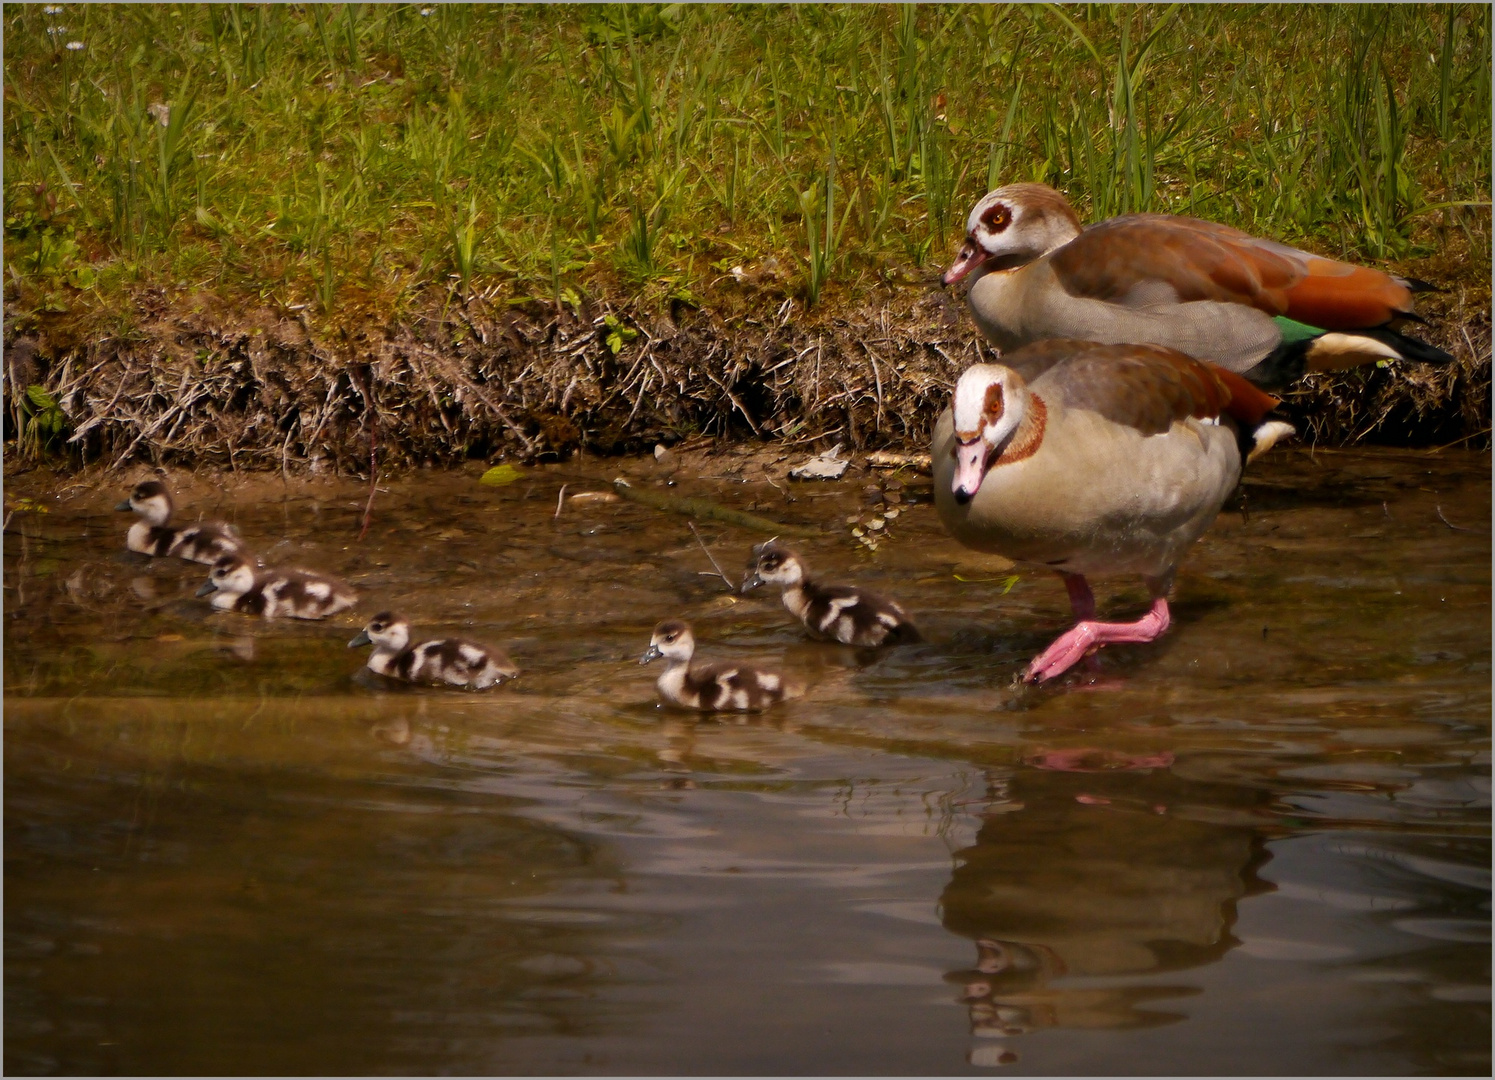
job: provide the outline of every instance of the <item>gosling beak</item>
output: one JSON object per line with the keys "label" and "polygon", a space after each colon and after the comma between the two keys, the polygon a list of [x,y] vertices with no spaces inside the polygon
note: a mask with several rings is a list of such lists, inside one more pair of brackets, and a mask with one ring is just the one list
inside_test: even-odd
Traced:
{"label": "gosling beak", "polygon": [[217,590],[217,587],[210,577],[196,592],[196,597],[204,597]]}
{"label": "gosling beak", "polygon": [[129,500],[127,499],[117,504],[114,508],[115,511],[130,511],[133,509]]}
{"label": "gosling beak", "polygon": [[955,260],[943,276],[943,283],[948,286],[959,282],[985,261],[987,254],[974,239],[968,237],[960,249]]}
{"label": "gosling beak", "polygon": [[645,665],[656,659],[662,657],[662,653],[656,644],[651,642],[649,646],[640,661],[640,665]]}
{"label": "gosling beak", "polygon": [[366,630],[361,630],[355,638],[348,642],[348,648],[356,648],[366,646],[372,644],[371,640]]}
{"label": "gosling beak", "polygon": [[952,493],[957,503],[964,505],[972,499],[979,489],[985,474],[990,451],[984,440],[979,437],[971,442],[958,442],[954,451],[956,469],[952,485]]}
{"label": "gosling beak", "polygon": [[764,581],[755,569],[747,574],[740,589],[740,594],[745,594],[754,589],[765,584]]}

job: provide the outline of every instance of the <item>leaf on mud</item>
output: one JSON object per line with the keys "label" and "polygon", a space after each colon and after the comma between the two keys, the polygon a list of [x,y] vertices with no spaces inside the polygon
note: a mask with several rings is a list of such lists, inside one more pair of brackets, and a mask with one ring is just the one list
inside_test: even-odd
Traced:
{"label": "leaf on mud", "polygon": [[479,479],[479,483],[488,486],[502,486],[510,484],[521,478],[523,474],[518,468],[509,464],[501,464],[493,467],[484,472]]}
{"label": "leaf on mud", "polygon": [[963,583],[984,583],[1001,582],[1004,586],[998,595],[1004,595],[1010,591],[1020,579],[1020,575],[1011,575],[1004,578],[970,578],[963,576],[959,573],[954,573],[955,579]]}

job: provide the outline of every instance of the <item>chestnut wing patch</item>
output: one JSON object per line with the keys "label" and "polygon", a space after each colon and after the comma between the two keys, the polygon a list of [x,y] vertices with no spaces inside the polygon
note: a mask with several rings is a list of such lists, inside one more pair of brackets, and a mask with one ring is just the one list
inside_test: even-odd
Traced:
{"label": "chestnut wing patch", "polygon": [[1167,347],[1150,345],[1114,345],[1069,341],[1070,358],[1053,368],[1034,390],[1041,396],[1056,396],[1067,408],[1091,411],[1148,435],[1165,433],[1173,423],[1191,417],[1206,419],[1227,415],[1254,425],[1278,401],[1228,372]]}
{"label": "chestnut wing patch", "polygon": [[1283,315],[1323,329],[1342,330],[1379,326],[1412,310],[1412,293],[1403,283],[1380,271],[1317,256],[1216,223],[1171,215],[1137,214],[1110,219],[1089,228],[1050,257],[1060,286],[1074,296],[1139,307],[1158,302],[1210,301],[1246,304],[1273,316]]}
{"label": "chestnut wing patch", "polygon": [[1247,304],[1275,316],[1288,313],[1287,291],[1306,276],[1308,254],[1253,237],[1238,230],[1202,220],[1165,215],[1139,214],[1113,218],[1089,228],[1049,257],[1057,278],[1065,291],[1074,296],[1122,304],[1156,302],[1159,284],[1171,290],[1179,303],[1204,300]]}

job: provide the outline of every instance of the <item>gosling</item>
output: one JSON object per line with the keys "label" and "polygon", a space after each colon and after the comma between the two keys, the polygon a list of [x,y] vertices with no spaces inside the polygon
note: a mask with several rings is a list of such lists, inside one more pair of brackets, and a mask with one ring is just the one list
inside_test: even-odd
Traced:
{"label": "gosling", "polygon": [[782,701],[801,696],[804,688],[778,673],[740,664],[718,663],[691,667],[695,641],[690,624],[680,620],[667,620],[656,625],[648,648],[639,663],[646,664],[663,656],[669,663],[655,683],[661,700],[679,707],[703,711],[759,711]]}
{"label": "gosling", "polygon": [[404,618],[391,612],[383,612],[376,615],[347,646],[353,648],[374,645],[367,668],[379,675],[412,683],[445,683],[453,686],[482,690],[518,675],[519,670],[502,650],[460,639],[437,639],[410,646],[410,626]]}
{"label": "gosling", "polygon": [[213,607],[271,619],[282,617],[305,619],[320,619],[352,607],[356,602],[356,594],[346,585],[330,577],[302,570],[256,569],[245,555],[227,553],[214,563],[208,581],[196,592],[199,597],[211,594]]}
{"label": "gosling", "polygon": [[170,492],[160,481],[150,480],[138,484],[127,499],[116,505],[116,511],[134,511],[140,518],[127,532],[127,550],[155,557],[173,557],[211,565],[224,555],[244,553],[243,542],[234,527],[224,522],[204,522],[173,529],[169,524],[174,508]]}
{"label": "gosling", "polygon": [[880,595],[849,585],[821,584],[811,579],[805,562],[794,550],[774,540],[755,545],[741,590],[744,594],[763,584],[781,585],[783,603],[789,612],[802,622],[812,637],[858,647],[874,647],[920,641],[920,635],[900,605]]}

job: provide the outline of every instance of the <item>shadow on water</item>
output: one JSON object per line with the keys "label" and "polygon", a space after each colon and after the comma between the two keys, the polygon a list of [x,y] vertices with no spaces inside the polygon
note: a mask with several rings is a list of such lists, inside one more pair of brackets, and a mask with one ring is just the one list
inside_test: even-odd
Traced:
{"label": "shadow on water", "polygon": [[[1115,1073],[1460,1073],[1489,1071],[1490,494],[1487,456],[1409,453],[1274,454],[1255,471],[1244,513],[1227,510],[1183,566],[1171,634],[1154,646],[1111,649],[1055,686],[1023,687],[1014,677],[1069,619],[1061,585],[966,552],[942,536],[931,507],[867,473],[837,485],[785,486],[773,454],[698,454],[661,471],[651,460],[535,469],[507,488],[480,488],[471,474],[419,474],[381,485],[368,538],[358,541],[368,487],[342,481],[175,477],[184,508],[233,520],[269,560],[342,574],[364,597],[358,609],[323,623],[268,623],[210,611],[194,594],[205,568],[123,554],[117,490],[72,489],[45,514],[18,514],[5,538],[5,1050],[8,1073]],[[559,488],[604,492],[619,471],[641,484],[828,529],[799,545],[816,569],[899,597],[926,640],[877,655],[807,641],[772,595],[729,593],[681,518],[601,498],[558,504]],[[660,709],[638,659],[655,621],[691,618],[705,659],[769,661],[809,683],[808,697],[760,716],[706,719]],[[347,639],[382,608],[401,610],[420,634],[456,633],[505,646],[524,674],[488,694],[399,687],[365,671]],[[703,521],[700,535],[730,571],[761,536]],[[897,507],[874,554],[847,534],[870,497]],[[1146,597],[1135,581],[1098,582],[1102,612],[1140,612]]]}

